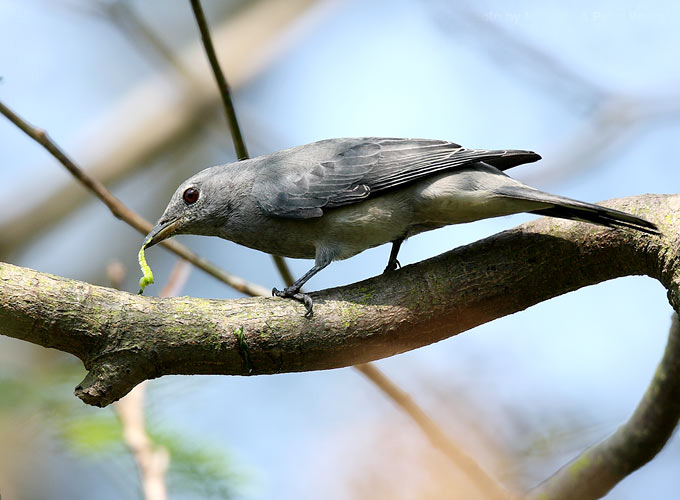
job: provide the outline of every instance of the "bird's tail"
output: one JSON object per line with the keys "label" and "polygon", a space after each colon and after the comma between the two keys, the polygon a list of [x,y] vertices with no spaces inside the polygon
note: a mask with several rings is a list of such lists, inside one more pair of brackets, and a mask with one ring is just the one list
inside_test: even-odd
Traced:
{"label": "bird's tail", "polygon": [[653,223],[639,217],[621,211],[560,196],[542,192],[531,188],[520,186],[507,186],[497,190],[496,193],[503,196],[545,204],[549,204],[554,206],[533,211],[529,213],[572,220],[582,221],[608,227],[628,228],[651,234],[660,234],[658,227]]}

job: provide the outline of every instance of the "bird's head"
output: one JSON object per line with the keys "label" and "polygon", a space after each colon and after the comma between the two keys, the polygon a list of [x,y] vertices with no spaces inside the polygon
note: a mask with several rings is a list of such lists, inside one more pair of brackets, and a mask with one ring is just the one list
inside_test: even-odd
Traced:
{"label": "bird's head", "polygon": [[220,166],[206,169],[186,180],[176,190],[156,225],[147,236],[145,240],[145,248],[150,247],[176,234],[186,234],[219,235],[219,228],[227,221],[231,208],[230,178],[219,174],[226,166]]}

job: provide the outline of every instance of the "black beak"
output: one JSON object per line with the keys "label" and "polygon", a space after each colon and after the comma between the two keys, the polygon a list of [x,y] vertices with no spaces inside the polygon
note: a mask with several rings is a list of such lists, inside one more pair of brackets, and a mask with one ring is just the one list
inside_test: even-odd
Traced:
{"label": "black beak", "polygon": [[145,248],[148,248],[174,235],[180,227],[181,219],[175,219],[164,221],[160,221],[150,232],[145,239]]}

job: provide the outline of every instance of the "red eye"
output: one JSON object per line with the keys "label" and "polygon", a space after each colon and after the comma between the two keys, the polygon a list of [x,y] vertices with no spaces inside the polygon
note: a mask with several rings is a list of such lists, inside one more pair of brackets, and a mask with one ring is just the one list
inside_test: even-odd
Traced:
{"label": "red eye", "polygon": [[183,196],[183,200],[188,204],[192,204],[196,202],[198,200],[199,196],[199,191],[194,188],[189,188],[184,191]]}

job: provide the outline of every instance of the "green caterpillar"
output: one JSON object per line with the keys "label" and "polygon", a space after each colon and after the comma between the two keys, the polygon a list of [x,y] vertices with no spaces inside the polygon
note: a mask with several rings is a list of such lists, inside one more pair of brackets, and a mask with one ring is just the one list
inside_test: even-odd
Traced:
{"label": "green caterpillar", "polygon": [[138,254],[138,258],[139,264],[143,274],[139,281],[140,289],[138,294],[143,294],[145,287],[153,283],[154,279],[153,274],[150,267],[147,263],[145,256],[145,249],[147,245],[151,239],[145,241],[140,250]]}

